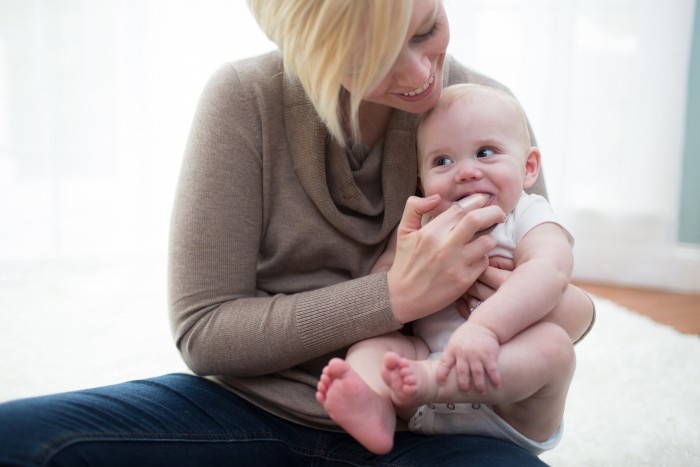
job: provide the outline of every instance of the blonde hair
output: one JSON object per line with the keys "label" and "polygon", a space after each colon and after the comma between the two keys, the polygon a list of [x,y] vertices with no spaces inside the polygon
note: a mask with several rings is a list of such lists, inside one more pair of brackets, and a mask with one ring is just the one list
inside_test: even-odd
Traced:
{"label": "blonde hair", "polygon": [[470,83],[462,83],[449,86],[444,89],[436,105],[432,108],[422,114],[418,123],[419,128],[433,114],[449,107],[456,102],[460,101],[469,103],[479,99],[489,99],[495,97],[510,105],[513,109],[515,115],[518,120],[517,125],[521,136],[528,147],[532,144],[526,114],[522,106],[514,96],[504,90],[494,87]]}
{"label": "blonde hair", "polygon": [[[412,14],[413,0],[248,0],[249,7],[262,30],[279,48],[283,56],[285,71],[299,80],[329,131],[342,145],[349,139],[359,140],[360,135],[358,111],[363,98],[386,76],[401,50]],[[353,90],[350,96],[347,120],[351,134],[346,135],[343,124],[343,89],[341,83],[351,77]]]}

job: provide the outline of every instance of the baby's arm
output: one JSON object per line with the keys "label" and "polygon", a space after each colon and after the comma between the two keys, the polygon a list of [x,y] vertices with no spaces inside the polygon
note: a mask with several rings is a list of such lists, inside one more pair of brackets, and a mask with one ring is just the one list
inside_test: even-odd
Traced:
{"label": "baby's arm", "polygon": [[515,268],[508,278],[491,297],[472,312],[468,320],[453,333],[443,354],[437,376],[439,381],[444,382],[452,369],[456,367],[461,389],[467,390],[472,383],[479,393],[485,391],[485,375],[489,378],[494,386],[500,386],[500,377],[496,363],[500,346],[522,331],[548,314],[557,304],[568,285],[573,267],[573,253],[567,237],[561,227],[552,223],[544,223],[530,230],[516,246],[514,257]]}
{"label": "baby's arm", "polygon": [[504,343],[523,330],[546,316],[556,305],[569,284],[573,267],[573,252],[567,236],[559,225],[552,223],[544,223],[535,227],[524,236],[515,248],[514,257],[515,268],[508,278],[496,292],[473,312],[469,320],[473,324],[481,325],[497,334],[499,343]]}

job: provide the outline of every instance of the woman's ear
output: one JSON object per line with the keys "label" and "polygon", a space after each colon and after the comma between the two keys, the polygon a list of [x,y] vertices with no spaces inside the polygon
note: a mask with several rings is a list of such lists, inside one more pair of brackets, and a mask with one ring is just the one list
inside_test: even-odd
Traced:
{"label": "woman's ear", "polygon": [[523,186],[526,189],[531,187],[537,181],[539,172],[540,164],[540,160],[541,156],[538,148],[533,146],[529,148],[526,160],[525,167],[525,172]]}

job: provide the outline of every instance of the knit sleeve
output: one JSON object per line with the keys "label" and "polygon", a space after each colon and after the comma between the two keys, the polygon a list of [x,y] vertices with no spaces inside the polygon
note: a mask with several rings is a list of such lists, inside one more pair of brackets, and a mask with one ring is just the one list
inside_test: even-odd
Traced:
{"label": "knit sleeve", "polygon": [[244,76],[239,68],[227,64],[211,78],[200,99],[186,148],[173,210],[169,257],[169,303],[171,327],[178,348],[186,364],[198,375],[257,376],[277,372],[343,348],[361,339],[400,328],[391,311],[385,273],[365,276],[322,287],[281,293],[269,293],[259,289],[257,274],[260,247],[266,228],[264,212],[270,213],[275,207],[265,206],[263,157],[266,132],[280,131],[272,114],[280,105],[279,98],[260,92],[260,86],[282,72],[261,62],[247,67],[252,71]]}

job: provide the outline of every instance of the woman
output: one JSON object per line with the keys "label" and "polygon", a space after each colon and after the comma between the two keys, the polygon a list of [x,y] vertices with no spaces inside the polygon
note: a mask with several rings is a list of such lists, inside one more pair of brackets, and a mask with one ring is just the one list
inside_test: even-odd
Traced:
{"label": "woman", "polygon": [[[280,51],[222,67],[211,79],[202,95],[188,143],[174,208],[170,254],[170,298],[172,330],[184,360],[196,375],[172,375],[102,388],[0,405],[0,463],[120,465],[136,460],[153,465],[285,464],[429,465],[541,465],[539,460],[505,441],[469,436],[422,436],[403,431],[396,434],[396,448],[386,456],[374,456],[335,426],[315,399],[315,387],[324,364],[356,341],[403,328],[403,324],[437,311],[467,291],[484,300],[502,280],[503,271],[488,269],[485,254],[494,245],[488,236],[465,242],[500,218],[499,210],[486,208],[468,214],[453,208],[420,230],[420,217],[434,208],[439,200],[416,198],[415,115],[433,106],[445,84],[468,81],[496,84],[459,66],[445,56],[450,33],[442,2],[435,0],[377,2],[369,1],[250,0],[250,7],[264,31],[279,45]],[[591,305],[580,291],[571,287],[559,306],[572,314],[572,327],[586,329]],[[402,216],[396,259],[389,273],[368,274]]]}

